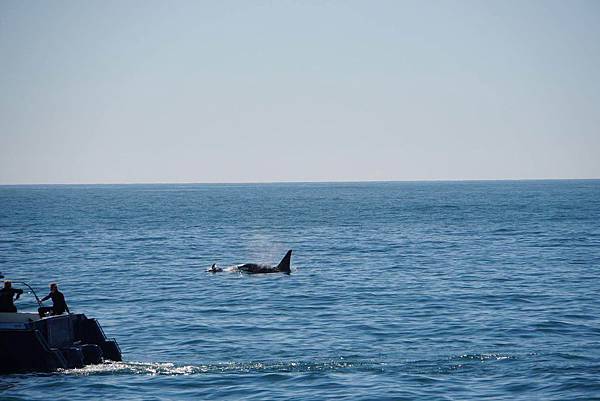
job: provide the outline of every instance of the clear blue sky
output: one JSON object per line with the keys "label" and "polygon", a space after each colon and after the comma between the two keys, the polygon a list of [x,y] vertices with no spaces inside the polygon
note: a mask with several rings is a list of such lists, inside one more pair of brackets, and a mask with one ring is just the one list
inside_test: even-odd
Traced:
{"label": "clear blue sky", "polygon": [[288,181],[575,178],[600,178],[600,1],[594,1],[64,1],[1,1],[0,6],[0,184],[36,183],[241,182]]}

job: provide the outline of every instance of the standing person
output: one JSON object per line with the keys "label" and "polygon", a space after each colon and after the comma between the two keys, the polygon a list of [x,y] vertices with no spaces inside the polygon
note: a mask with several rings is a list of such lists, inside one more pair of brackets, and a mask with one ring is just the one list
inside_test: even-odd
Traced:
{"label": "standing person", "polygon": [[0,312],[9,312],[16,313],[18,308],[14,305],[14,301],[19,299],[20,296],[24,290],[12,288],[12,282],[7,280],[8,281],[4,281],[4,287],[0,291]]}
{"label": "standing person", "polygon": [[44,317],[48,312],[52,315],[59,315],[65,312],[70,312],[65,300],[63,293],[58,290],[57,283],[50,283],[50,292],[48,295],[41,299],[42,302],[46,300],[51,298],[53,303],[53,307],[40,307],[38,310],[40,317]]}

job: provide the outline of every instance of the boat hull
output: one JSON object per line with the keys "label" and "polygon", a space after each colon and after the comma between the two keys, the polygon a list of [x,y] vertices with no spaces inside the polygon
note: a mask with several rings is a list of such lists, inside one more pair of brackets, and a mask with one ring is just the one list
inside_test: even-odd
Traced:
{"label": "boat hull", "polygon": [[58,369],[79,368],[87,364],[99,363],[105,360],[121,361],[121,352],[116,340],[107,338],[97,320],[88,318],[83,314],[72,314],[49,317],[41,319],[34,314],[28,313],[0,313],[0,373],[34,372],[50,372]]}

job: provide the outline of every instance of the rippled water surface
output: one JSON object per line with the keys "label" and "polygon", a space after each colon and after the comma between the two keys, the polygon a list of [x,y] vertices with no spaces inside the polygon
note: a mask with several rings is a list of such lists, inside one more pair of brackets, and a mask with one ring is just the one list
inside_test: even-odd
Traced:
{"label": "rippled water surface", "polygon": [[[58,281],[72,309],[99,319],[108,335],[118,338],[125,361],[54,373],[0,376],[0,400],[51,400],[344,399],[545,399],[586,400],[600,397],[600,181],[582,181],[472,182],[317,184],[213,185],[52,186],[0,187],[0,271],[12,279],[24,278],[43,294],[49,281]],[[292,274],[254,275],[204,272],[213,262],[224,266],[247,262],[277,263],[287,249],[294,249]],[[21,310],[35,309],[31,295],[16,303]]]}

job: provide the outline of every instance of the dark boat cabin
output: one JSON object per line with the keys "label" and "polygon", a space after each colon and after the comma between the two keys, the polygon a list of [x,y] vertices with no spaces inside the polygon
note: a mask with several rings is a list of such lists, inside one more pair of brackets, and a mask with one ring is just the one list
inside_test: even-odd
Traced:
{"label": "dark boat cabin", "polygon": [[0,313],[0,373],[11,373],[36,371],[47,372],[59,369],[80,368],[85,365],[102,363],[104,360],[121,361],[121,352],[116,340],[107,338],[97,320],[88,318],[83,314],[66,314],[41,318],[37,313]]}

